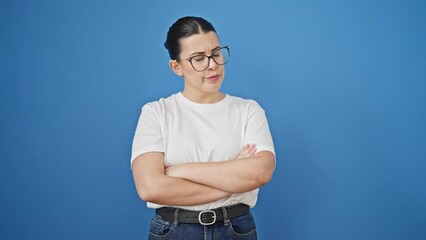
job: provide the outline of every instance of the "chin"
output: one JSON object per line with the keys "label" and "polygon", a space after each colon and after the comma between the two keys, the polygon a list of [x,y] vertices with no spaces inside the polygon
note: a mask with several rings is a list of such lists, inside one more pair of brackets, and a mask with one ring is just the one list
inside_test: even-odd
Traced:
{"label": "chin", "polygon": [[208,88],[204,88],[202,91],[208,94],[214,94],[219,92],[220,91],[220,87],[216,87],[212,88],[214,87],[210,87]]}

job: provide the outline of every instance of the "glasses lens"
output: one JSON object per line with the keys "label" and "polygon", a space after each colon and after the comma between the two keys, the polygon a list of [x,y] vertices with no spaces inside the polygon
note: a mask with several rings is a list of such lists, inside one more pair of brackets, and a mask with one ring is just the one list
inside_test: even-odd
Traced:
{"label": "glasses lens", "polygon": [[229,60],[229,49],[225,47],[221,48],[216,51],[212,53],[211,57],[207,57],[208,56],[202,55],[196,56],[192,58],[190,60],[193,67],[196,71],[202,71],[206,70],[209,66],[210,62],[210,58],[214,60],[216,64],[222,65],[226,64]]}
{"label": "glasses lens", "polygon": [[199,55],[201,56],[196,56],[191,59],[191,62],[195,70],[200,71],[201,71],[205,70],[208,66],[209,62],[209,58],[207,56]]}
{"label": "glasses lens", "polygon": [[227,63],[229,59],[229,52],[227,48],[221,48],[221,49],[213,53],[212,58],[213,56],[214,61],[218,64],[222,65]]}

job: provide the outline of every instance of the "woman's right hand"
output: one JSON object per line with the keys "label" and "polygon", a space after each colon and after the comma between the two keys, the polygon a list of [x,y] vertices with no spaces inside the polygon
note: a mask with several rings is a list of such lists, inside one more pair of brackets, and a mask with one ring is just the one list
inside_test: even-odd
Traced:
{"label": "woman's right hand", "polygon": [[255,144],[246,144],[242,149],[237,157],[237,159],[245,158],[250,157],[254,157],[254,153],[255,155],[257,148],[256,150]]}

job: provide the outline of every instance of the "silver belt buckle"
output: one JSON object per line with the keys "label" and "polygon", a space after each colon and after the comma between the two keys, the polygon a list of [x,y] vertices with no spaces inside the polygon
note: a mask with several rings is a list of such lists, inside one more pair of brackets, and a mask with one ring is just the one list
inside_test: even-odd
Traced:
{"label": "silver belt buckle", "polygon": [[[201,211],[199,214],[198,219],[200,224],[203,225],[211,225],[215,223],[216,221],[216,213],[214,211],[210,210],[204,210],[206,211]],[[210,222],[203,222],[202,220],[203,214],[211,214],[212,216],[211,215],[212,221]]]}

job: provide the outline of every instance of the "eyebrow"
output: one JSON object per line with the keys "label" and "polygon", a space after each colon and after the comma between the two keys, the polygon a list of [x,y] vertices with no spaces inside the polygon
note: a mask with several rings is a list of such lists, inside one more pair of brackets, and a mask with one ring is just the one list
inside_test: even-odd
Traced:
{"label": "eyebrow", "polygon": [[[200,55],[204,55],[207,53],[203,51],[199,52],[195,52],[188,56],[190,57]],[[214,48],[213,48],[211,52],[215,52],[217,50],[221,48],[222,47],[218,46]]]}

